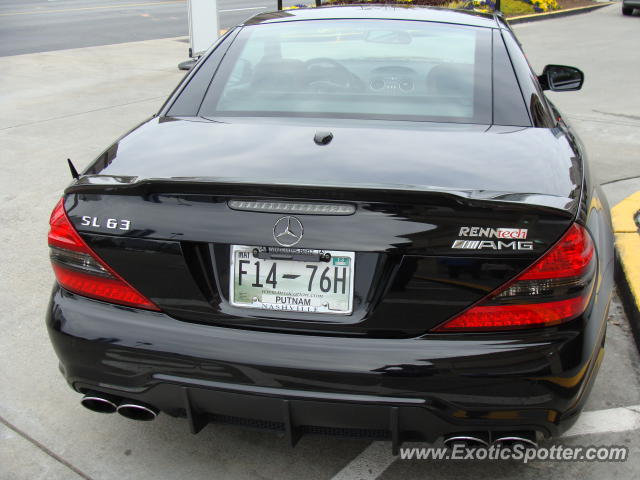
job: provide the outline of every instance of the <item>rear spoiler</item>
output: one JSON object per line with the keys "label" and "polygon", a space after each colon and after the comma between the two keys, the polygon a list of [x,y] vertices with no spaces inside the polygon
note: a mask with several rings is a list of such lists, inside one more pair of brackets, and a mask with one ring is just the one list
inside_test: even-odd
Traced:
{"label": "rear spoiler", "polygon": [[199,177],[145,178],[127,176],[83,175],[71,183],[65,190],[65,194],[94,195],[119,195],[148,197],[159,194],[175,195],[190,194],[230,197],[283,198],[311,199],[324,198],[331,200],[372,202],[370,200],[383,198],[385,202],[404,203],[416,205],[439,205],[462,204],[473,207],[492,205],[495,209],[502,205],[511,208],[530,210],[532,206],[570,218],[576,216],[579,199],[531,192],[500,192],[484,190],[456,190],[424,185],[354,184],[341,184],[329,185],[265,182],[258,179],[234,178]]}
{"label": "rear spoiler", "polygon": [[[441,6],[451,2],[448,0],[414,0],[410,2],[409,1],[395,0],[375,0],[371,1],[363,0],[337,0],[327,5],[347,5],[370,4],[409,5]],[[483,4],[497,14],[502,14],[501,9],[501,0],[484,0]],[[473,9],[474,4],[474,0],[470,0],[465,6],[464,9]],[[283,0],[277,0],[277,10],[283,10]],[[322,0],[315,0],[315,7],[322,7]],[[312,5],[305,5],[305,7],[309,7]]]}

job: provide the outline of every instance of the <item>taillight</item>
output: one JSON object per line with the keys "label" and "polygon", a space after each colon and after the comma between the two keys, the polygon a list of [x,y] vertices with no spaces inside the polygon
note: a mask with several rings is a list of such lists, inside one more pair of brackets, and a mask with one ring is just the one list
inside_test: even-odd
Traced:
{"label": "taillight", "polygon": [[577,224],[573,224],[558,242],[538,260],[508,284],[455,317],[438,326],[434,331],[486,331],[548,326],[556,325],[574,319],[585,311],[590,300],[596,267],[596,255],[591,237],[583,227]]}
{"label": "taillight", "polygon": [[115,272],[94,252],[88,246],[80,236],[68,218],[64,208],[64,203],[62,198],[55,207],[50,218],[50,230],[48,236],[52,266],[58,282],[62,287],[77,294],[113,303],[152,310],[160,310],[157,306],[138,292]]}

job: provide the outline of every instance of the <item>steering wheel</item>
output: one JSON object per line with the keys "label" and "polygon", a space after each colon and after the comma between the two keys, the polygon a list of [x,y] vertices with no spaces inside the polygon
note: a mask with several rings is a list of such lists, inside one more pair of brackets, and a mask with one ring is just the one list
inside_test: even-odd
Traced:
{"label": "steering wheel", "polygon": [[364,90],[364,84],[360,79],[340,63],[330,58],[322,57],[318,57],[307,60],[304,67],[304,84],[315,92],[359,91]]}

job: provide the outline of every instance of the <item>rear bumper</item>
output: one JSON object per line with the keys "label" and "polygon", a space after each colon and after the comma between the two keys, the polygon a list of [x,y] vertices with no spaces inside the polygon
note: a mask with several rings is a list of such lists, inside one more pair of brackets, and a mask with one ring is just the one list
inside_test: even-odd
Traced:
{"label": "rear bumper", "polygon": [[311,336],[233,329],[178,321],[164,314],[111,305],[74,295],[55,286],[47,317],[47,326],[63,372],[71,387],[80,392],[94,390],[147,403],[170,415],[188,418],[193,433],[209,422],[223,422],[273,430],[285,434],[292,443],[303,433],[321,433],[391,439],[396,447],[404,440],[436,441],[439,437],[454,433],[535,430],[546,436],[556,436],[571,425],[582,407],[602,357],[607,301],[596,301],[585,316],[562,328],[512,334],[471,335],[449,334],[428,335],[413,339],[384,339]]}

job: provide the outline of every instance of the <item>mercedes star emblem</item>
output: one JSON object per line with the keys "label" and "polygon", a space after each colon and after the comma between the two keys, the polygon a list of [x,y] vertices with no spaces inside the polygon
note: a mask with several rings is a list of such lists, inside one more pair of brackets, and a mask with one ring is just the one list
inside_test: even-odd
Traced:
{"label": "mercedes star emblem", "polygon": [[287,216],[279,218],[273,227],[273,236],[277,243],[285,247],[290,247],[296,245],[301,241],[303,234],[303,227],[301,222],[296,218],[292,216]]}

